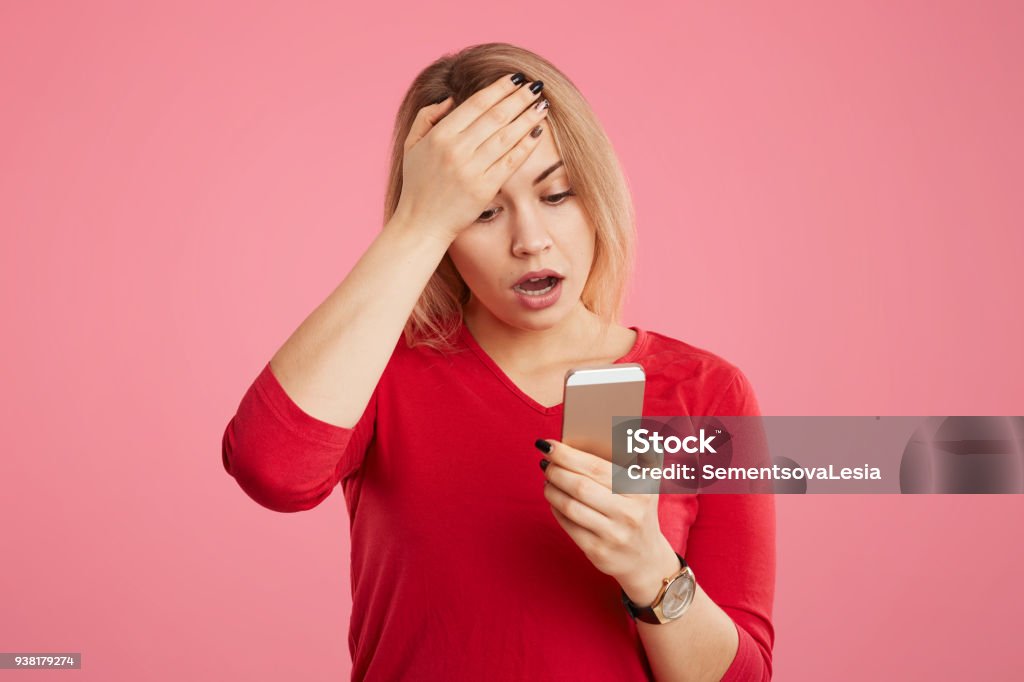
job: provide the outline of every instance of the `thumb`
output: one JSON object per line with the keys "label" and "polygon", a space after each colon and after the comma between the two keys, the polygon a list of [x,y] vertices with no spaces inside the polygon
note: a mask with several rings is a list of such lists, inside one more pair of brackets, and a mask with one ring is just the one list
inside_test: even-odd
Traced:
{"label": "thumb", "polygon": [[407,151],[426,135],[441,118],[450,110],[453,98],[449,96],[443,100],[420,109],[414,120],[404,146],[404,150]]}

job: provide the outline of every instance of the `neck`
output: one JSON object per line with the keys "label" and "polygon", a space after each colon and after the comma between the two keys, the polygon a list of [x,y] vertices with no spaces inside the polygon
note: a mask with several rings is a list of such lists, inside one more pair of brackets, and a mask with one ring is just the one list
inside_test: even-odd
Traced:
{"label": "neck", "polygon": [[503,366],[516,368],[523,371],[571,361],[582,354],[586,355],[603,343],[608,330],[602,328],[601,319],[578,302],[571,312],[553,326],[543,329],[525,329],[511,326],[495,317],[475,300],[471,299],[466,305],[463,312],[466,326],[482,349],[497,362]]}

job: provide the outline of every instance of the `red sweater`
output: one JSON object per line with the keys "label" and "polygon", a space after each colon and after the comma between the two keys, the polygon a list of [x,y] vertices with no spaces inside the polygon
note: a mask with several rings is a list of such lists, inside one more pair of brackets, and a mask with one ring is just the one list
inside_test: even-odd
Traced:
{"label": "red sweater", "polygon": [[[267,364],[244,396],[223,437],[223,464],[247,495],[266,508],[282,512],[306,511],[322,502],[340,481],[350,516],[352,603],[349,637],[353,680],[376,680],[643,680],[652,678],[636,625],[622,606],[618,582],[597,570],[557,523],[544,496],[536,438],[560,438],[562,406],[544,407],[519,390],[462,326],[457,353],[446,355],[421,347],[409,350],[401,337],[360,421],[352,430],[332,425],[303,412],[287,395]],[[773,495],[664,495],[659,498],[660,528],[676,551],[687,559],[704,591],[736,622],[739,650],[724,680],[770,680],[774,632],[771,619],[775,577],[775,511]],[[710,352],[665,336],[633,327],[639,333],[633,350],[615,362],[640,362],[647,373],[644,415],[757,415],[759,406],[748,380],[735,366]]]}

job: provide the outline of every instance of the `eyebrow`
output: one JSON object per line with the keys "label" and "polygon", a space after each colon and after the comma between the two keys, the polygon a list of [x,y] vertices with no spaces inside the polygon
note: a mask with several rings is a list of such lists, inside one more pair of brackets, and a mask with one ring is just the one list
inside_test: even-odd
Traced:
{"label": "eyebrow", "polygon": [[[558,168],[564,165],[564,160],[560,160],[555,163],[543,171],[538,177],[533,180],[532,184],[536,185],[542,181]],[[499,189],[498,193],[499,195],[503,193],[503,191]]]}
{"label": "eyebrow", "polygon": [[545,170],[534,180],[532,184],[535,185],[543,180],[550,174],[558,168],[564,164],[563,160],[560,160]]}

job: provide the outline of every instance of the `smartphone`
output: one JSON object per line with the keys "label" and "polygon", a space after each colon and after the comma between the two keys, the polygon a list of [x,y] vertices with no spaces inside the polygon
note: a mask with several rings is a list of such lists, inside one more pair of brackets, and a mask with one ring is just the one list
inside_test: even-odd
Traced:
{"label": "smartphone", "polygon": [[635,363],[623,363],[591,366],[571,369],[566,373],[563,403],[562,442],[581,450],[592,453],[612,461],[612,416],[642,416],[645,382],[646,377],[642,365]]}

